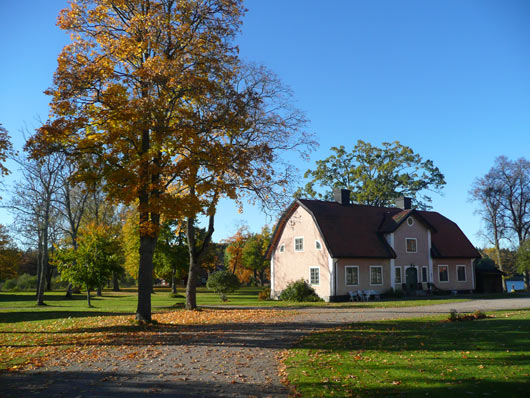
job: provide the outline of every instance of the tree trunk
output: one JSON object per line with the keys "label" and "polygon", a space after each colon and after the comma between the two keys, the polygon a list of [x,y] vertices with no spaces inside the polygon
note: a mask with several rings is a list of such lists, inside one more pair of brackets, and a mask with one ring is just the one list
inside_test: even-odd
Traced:
{"label": "tree trunk", "polygon": [[113,274],[113,278],[112,280],[113,286],[112,290],[115,292],[119,292],[120,291],[119,282],[119,276],[117,272],[114,272]]}
{"label": "tree trunk", "polygon": [[526,291],[530,290],[530,272],[528,271],[524,271],[523,274],[524,283],[524,287]]}
{"label": "tree trunk", "polygon": [[40,285],[42,274],[42,242],[41,233],[39,230],[38,235],[38,240],[37,261],[37,282],[35,296],[38,301],[40,289]]}
{"label": "tree trunk", "polygon": [[97,286],[96,295],[98,297],[102,297],[102,290],[101,286]]}
{"label": "tree trunk", "polygon": [[46,281],[46,277],[48,269],[48,259],[47,240],[46,231],[44,234],[44,238],[42,248],[43,246],[43,252],[41,258],[42,259],[41,270],[38,289],[37,300],[37,305],[41,306],[45,305],[44,300],[44,294]]}
{"label": "tree trunk", "polygon": [[73,295],[72,290],[73,287],[71,283],[69,283],[66,291],[65,298],[66,299],[73,299]]}
{"label": "tree trunk", "polygon": [[87,303],[89,308],[93,307],[92,306],[91,303],[90,290],[87,284],[86,288],[87,296]]}
{"label": "tree trunk", "polygon": [[197,309],[196,298],[196,284],[198,272],[198,265],[195,258],[195,255],[190,255],[190,262],[186,292],[186,309],[193,310]]}
{"label": "tree trunk", "polygon": [[51,281],[53,273],[53,267],[48,267],[48,271],[46,275],[46,291],[52,291],[52,285]]}
{"label": "tree trunk", "polygon": [[171,285],[172,293],[175,294],[177,293],[177,289],[176,272],[176,268],[173,268],[172,271],[171,278],[171,282],[170,280]]}
{"label": "tree trunk", "polygon": [[144,235],[140,237],[140,263],[138,275],[138,302],[136,314],[136,319],[143,322],[151,322],[151,295],[153,288],[153,281],[152,277],[153,269],[153,256],[156,243],[156,238]]}
{"label": "tree trunk", "polygon": [[199,270],[200,258],[207,248],[211,240],[212,235],[214,231],[214,223],[215,215],[214,211],[210,209],[209,223],[207,232],[200,248],[196,248],[194,219],[190,218],[187,219],[187,232],[188,246],[190,261],[186,293],[186,309],[191,310],[197,309],[196,298],[196,283]]}

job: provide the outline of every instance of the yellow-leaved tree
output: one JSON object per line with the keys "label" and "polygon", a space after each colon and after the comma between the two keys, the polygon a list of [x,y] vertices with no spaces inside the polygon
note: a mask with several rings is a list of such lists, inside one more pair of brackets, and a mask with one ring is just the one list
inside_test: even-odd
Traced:
{"label": "yellow-leaved tree", "polygon": [[[26,143],[36,156],[49,151],[62,151],[81,162],[76,178],[81,181],[101,180],[109,199],[137,207],[139,223],[139,255],[137,320],[150,322],[153,255],[158,236],[161,217],[186,220],[190,252],[190,279],[211,236],[216,205],[222,196],[237,199],[241,189],[259,191],[263,199],[267,194],[266,184],[289,181],[289,167],[276,178],[270,164],[278,160],[275,151],[306,145],[308,140],[293,138],[305,120],[298,111],[289,109],[284,90],[264,68],[244,66],[238,58],[234,38],[239,29],[244,10],[241,0],[72,0],[70,8],[61,12],[58,22],[59,27],[71,33],[72,41],[59,55],[53,85],[47,92],[51,97],[51,119]],[[201,214],[210,217],[208,235],[197,249],[195,243],[194,222]],[[194,299],[187,308],[195,308]]]}

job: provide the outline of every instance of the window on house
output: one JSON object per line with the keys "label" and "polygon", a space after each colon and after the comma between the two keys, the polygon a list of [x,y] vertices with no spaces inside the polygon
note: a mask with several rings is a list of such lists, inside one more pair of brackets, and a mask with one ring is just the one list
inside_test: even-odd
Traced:
{"label": "window on house", "polygon": [[449,282],[448,266],[446,265],[440,265],[438,266],[439,276],[439,281],[442,282]]}
{"label": "window on house", "polygon": [[466,266],[464,265],[457,265],[457,281],[462,282],[466,282]]}
{"label": "window on house", "polygon": [[359,284],[359,267],[357,266],[346,266],[345,269],[345,277],[346,285],[349,286],[354,286]]}
{"label": "window on house", "polygon": [[421,282],[428,282],[428,268],[424,266],[421,270]]}
{"label": "window on house", "polygon": [[321,246],[322,248],[320,241],[316,240],[315,243],[315,249],[320,250],[321,250]]}
{"label": "window on house", "polygon": [[413,218],[409,217],[407,220],[407,224],[410,226],[413,226],[414,225],[414,221]]}
{"label": "window on house", "polygon": [[373,285],[382,285],[383,283],[383,273],[382,266],[370,266],[370,284]]}
{"label": "window on house", "polygon": [[283,244],[281,245],[280,246],[280,250],[279,248],[280,253],[283,253],[285,249],[285,245]]}
{"label": "window on house", "polygon": [[313,285],[319,285],[319,267],[310,267],[310,284]]}
{"label": "window on house", "polygon": [[295,251],[299,252],[302,251],[303,251],[304,243],[304,238],[302,237],[297,237],[299,238],[295,238],[294,242],[295,244]]}
{"label": "window on house", "polygon": [[417,240],[414,238],[406,238],[406,252],[409,253],[416,253],[417,251]]}
{"label": "window on house", "polygon": [[396,267],[395,270],[395,283],[397,284],[401,284],[402,282],[402,278],[401,267]]}

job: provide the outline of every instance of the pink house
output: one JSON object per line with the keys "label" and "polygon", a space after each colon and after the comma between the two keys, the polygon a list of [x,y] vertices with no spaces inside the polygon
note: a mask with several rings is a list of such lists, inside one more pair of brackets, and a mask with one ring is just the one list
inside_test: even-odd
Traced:
{"label": "pink house", "polygon": [[304,278],[313,287],[318,295],[328,301],[346,299],[350,292],[370,290],[381,292],[403,289],[410,293],[436,288],[449,291],[470,291],[475,289],[473,260],[481,256],[457,225],[439,213],[412,209],[410,198],[398,199],[398,207],[377,207],[364,205],[350,204],[350,191],[339,190],[334,192],[335,202],[296,199],[283,214],[276,226],[267,254],[271,261],[271,296],[276,298],[290,282]]}

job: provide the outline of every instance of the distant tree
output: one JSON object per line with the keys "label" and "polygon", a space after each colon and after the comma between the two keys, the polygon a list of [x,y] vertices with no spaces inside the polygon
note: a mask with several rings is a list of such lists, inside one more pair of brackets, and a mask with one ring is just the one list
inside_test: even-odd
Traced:
{"label": "distant tree", "polygon": [[46,286],[46,279],[51,277],[49,259],[50,251],[57,239],[60,219],[56,206],[57,196],[61,186],[61,171],[64,165],[65,159],[61,154],[51,154],[42,156],[38,159],[24,158],[15,158],[20,168],[20,178],[14,188],[8,208],[14,213],[16,228],[30,241],[38,248],[38,262],[37,305],[44,305],[44,293]]}
{"label": "distant tree", "polygon": [[[527,275],[530,271],[530,239],[527,239],[520,245],[517,254],[517,261],[516,259],[517,270],[524,275],[525,274]],[[528,290],[528,286],[525,282],[525,289]]]}
{"label": "distant tree", "polygon": [[[478,187],[478,193],[472,197],[477,198],[482,207],[483,218],[492,237],[491,241],[495,242],[495,231],[497,227],[498,241],[503,237],[511,242],[513,246],[520,247],[530,236],[530,161],[523,158],[513,161],[504,156],[500,156],[496,158],[493,166],[485,177],[476,181],[475,187]],[[524,269],[523,273],[525,288],[529,289],[530,277],[530,272]]]}
{"label": "distant tree", "polygon": [[240,282],[236,275],[228,271],[216,271],[209,276],[207,283],[207,288],[219,294],[222,300],[223,301],[227,301],[226,295],[235,291],[240,287]]}
{"label": "distant tree", "polygon": [[226,245],[224,257],[224,264],[226,269],[234,274],[238,275],[239,280],[244,283],[249,282],[251,274],[247,268],[243,267],[243,248],[250,235],[247,226],[241,226],[236,232],[235,234],[227,238],[223,241]]}
{"label": "distant tree", "polygon": [[[507,232],[506,215],[503,206],[503,185],[500,174],[493,169],[483,177],[475,179],[469,193],[473,201],[478,202],[480,207],[478,211],[484,223],[485,231],[482,235],[494,246],[496,263],[501,271],[505,271],[503,264],[500,245],[502,239],[506,237]],[[505,278],[503,275],[503,290],[507,290]]]}
{"label": "distant tree", "polygon": [[[503,264],[503,270],[507,275],[507,277],[513,276],[518,273],[516,263],[517,251],[511,249],[505,248],[501,248],[499,252],[502,264]],[[490,259],[495,262],[496,266],[498,266],[497,257],[497,250],[493,247],[488,247],[490,248],[478,249],[482,257]]]}
{"label": "distant tree", "polygon": [[177,278],[181,278],[186,275],[189,262],[187,243],[182,229],[179,223],[175,221],[164,221],[161,226],[158,240],[153,259],[155,273],[157,277],[169,280],[172,289],[172,293],[177,293]]}
{"label": "distant tree", "polygon": [[7,159],[7,158],[13,154],[13,148],[7,131],[0,122],[0,177],[4,176],[9,174],[9,170],[5,167],[4,163]]}
{"label": "distant tree", "polygon": [[0,224],[0,280],[4,280],[9,278],[13,278],[17,276],[18,271],[22,256],[22,254],[18,248],[17,249],[15,245],[8,233],[6,227]]}
{"label": "distant tree", "polygon": [[259,234],[252,234],[247,240],[242,251],[242,262],[245,268],[252,271],[255,284],[259,280],[262,287],[265,282],[267,272],[270,267],[270,261],[266,259],[265,254],[270,241],[271,234],[269,229],[266,225]]}
{"label": "distant tree", "polygon": [[123,258],[118,239],[115,234],[103,225],[99,225],[91,224],[79,233],[77,249],[69,248],[58,250],[53,257],[53,261],[57,266],[62,279],[74,285],[85,287],[87,292],[87,304],[91,308],[90,293],[91,290],[100,286],[111,277],[113,272],[120,268]]}
{"label": "distant tree", "polygon": [[332,199],[332,192],[334,188],[342,188],[351,190],[351,200],[356,203],[378,206],[388,206],[393,204],[398,197],[403,196],[411,197],[416,207],[421,208],[429,208],[430,198],[426,192],[440,192],[446,183],[444,176],[431,160],[424,160],[409,147],[403,145],[396,141],[392,143],[384,142],[381,148],[359,139],[350,153],[343,146],[330,148],[335,153],[325,159],[316,162],[316,168],[307,170],[304,177],[311,179],[305,186],[297,191],[296,196],[303,196],[322,199]]}

